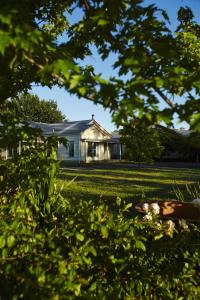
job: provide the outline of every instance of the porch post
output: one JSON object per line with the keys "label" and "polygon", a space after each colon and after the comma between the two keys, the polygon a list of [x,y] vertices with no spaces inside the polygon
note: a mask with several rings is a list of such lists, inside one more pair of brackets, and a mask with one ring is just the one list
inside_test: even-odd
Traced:
{"label": "porch post", "polygon": [[79,142],[79,166],[81,162],[81,137],[80,135]]}
{"label": "porch post", "polygon": [[122,149],[121,148],[121,142],[119,146],[120,146],[120,161],[121,159]]}
{"label": "porch post", "polygon": [[85,140],[85,163],[87,163],[87,142]]}
{"label": "porch post", "polygon": [[6,146],[5,153],[5,158],[7,161],[8,157],[8,150]]}
{"label": "porch post", "polygon": [[108,153],[108,141],[107,143],[106,154],[106,158],[107,160],[110,159]]}
{"label": "porch post", "polygon": [[18,152],[19,156],[21,153],[21,141],[19,141]]}

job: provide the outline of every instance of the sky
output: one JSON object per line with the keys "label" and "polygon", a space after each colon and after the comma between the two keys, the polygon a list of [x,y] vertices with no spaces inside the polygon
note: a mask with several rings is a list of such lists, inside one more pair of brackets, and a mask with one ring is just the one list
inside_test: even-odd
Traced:
{"label": "sky", "polygon": [[[109,109],[104,109],[101,105],[96,105],[92,102],[84,99],[79,99],[75,96],[68,93],[64,88],[54,87],[50,90],[48,87],[34,86],[30,92],[37,95],[42,99],[50,100],[49,99],[56,101],[60,110],[61,110],[70,121],[91,119],[93,114],[96,121],[98,122],[106,129],[110,132],[114,131],[116,127],[114,123],[112,123],[112,118]],[[166,10],[170,18],[171,24],[172,29],[176,28],[177,22],[177,12],[180,6],[188,6],[192,9],[195,16],[197,22],[200,22],[200,0],[145,0],[145,4],[150,4],[155,3],[158,7]],[[98,54],[94,51],[93,55],[88,59],[88,63],[92,64],[98,72],[102,72],[103,76],[107,78],[112,75],[113,71],[111,66],[114,59],[111,55],[107,62],[102,62],[99,58]],[[185,124],[175,124],[176,128],[186,126]]]}

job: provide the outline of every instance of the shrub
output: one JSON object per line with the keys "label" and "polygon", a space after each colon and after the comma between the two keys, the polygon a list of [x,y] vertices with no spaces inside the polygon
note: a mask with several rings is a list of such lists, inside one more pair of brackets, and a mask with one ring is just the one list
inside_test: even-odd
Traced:
{"label": "shrub", "polygon": [[[199,226],[192,224],[183,228],[176,226],[174,230],[169,230],[170,225],[155,218],[151,221],[145,221],[139,216],[134,215],[132,203],[127,203],[117,199],[112,208],[101,199],[97,201],[89,201],[78,199],[64,199],[56,184],[56,175],[58,171],[58,163],[55,158],[55,153],[58,141],[54,136],[46,139],[41,136],[43,143],[37,143],[39,132],[32,134],[32,141],[29,136],[29,148],[23,150],[22,154],[9,161],[1,162],[0,229],[0,299],[132,299],[198,299],[200,292],[200,249],[199,245],[200,235]],[[28,132],[30,128],[22,128],[23,136]]]}
{"label": "shrub", "polygon": [[77,199],[77,203],[64,199],[54,185],[52,193],[46,198],[33,188],[23,193],[19,191],[14,197],[5,197],[1,198],[0,247],[1,251],[0,270],[0,293],[2,299],[61,299],[197,299],[199,294],[200,276],[200,251],[199,243],[200,233],[198,227],[191,224],[187,230],[178,228],[170,236],[166,235],[165,224],[156,220],[145,222],[139,217],[130,218],[131,205],[123,203],[116,205],[115,211],[111,211],[102,201],[95,205],[92,201],[82,201]]}

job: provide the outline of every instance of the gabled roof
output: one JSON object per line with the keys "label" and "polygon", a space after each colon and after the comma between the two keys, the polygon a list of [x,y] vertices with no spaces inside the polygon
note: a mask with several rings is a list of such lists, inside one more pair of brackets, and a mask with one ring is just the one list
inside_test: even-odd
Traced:
{"label": "gabled roof", "polygon": [[64,123],[57,123],[51,124],[36,122],[30,122],[30,126],[32,126],[34,128],[40,128],[42,131],[44,135],[52,135],[53,133],[60,136],[63,136],[67,134],[71,134],[80,133],[84,131],[92,126],[94,126],[104,133],[105,134],[111,137],[110,133],[109,133],[99,124],[93,119],[89,119],[91,120],[72,121]]}
{"label": "gabled roof", "polygon": [[91,120],[91,125],[95,126],[98,130],[100,130],[104,135],[108,135],[111,139],[112,138],[112,134],[111,134],[106,130],[94,119]]}
{"label": "gabled roof", "polygon": [[64,123],[56,123],[52,124],[36,122],[30,122],[30,125],[34,128],[40,128],[45,135],[50,135],[54,133],[57,135],[61,135],[61,136],[66,134],[79,133],[85,130],[91,126],[91,120],[83,120],[81,121],[72,121]]}

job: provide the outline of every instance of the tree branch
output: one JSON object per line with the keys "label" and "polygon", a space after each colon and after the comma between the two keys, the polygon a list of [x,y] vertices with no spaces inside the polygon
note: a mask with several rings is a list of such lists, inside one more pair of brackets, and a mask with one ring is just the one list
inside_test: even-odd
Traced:
{"label": "tree branch", "polygon": [[90,7],[87,0],[82,1],[84,2],[84,6],[87,11],[91,10],[90,9]]}
{"label": "tree branch", "polygon": [[[39,68],[37,69],[43,70],[44,68],[44,66],[43,66],[35,61],[35,60],[27,56],[26,55],[26,59],[31,63],[37,67]],[[56,78],[59,82],[60,83],[64,85],[66,83],[65,79],[61,76],[52,72],[50,73],[52,77]],[[99,101],[95,99],[94,98],[94,97],[88,95],[86,96],[81,96],[87,100],[91,101],[96,104],[101,104],[101,105],[103,104]]]}
{"label": "tree branch", "polygon": [[163,92],[156,88],[154,88],[155,90],[164,101],[173,109],[175,108],[173,103],[172,102]]}

